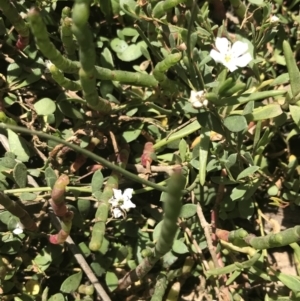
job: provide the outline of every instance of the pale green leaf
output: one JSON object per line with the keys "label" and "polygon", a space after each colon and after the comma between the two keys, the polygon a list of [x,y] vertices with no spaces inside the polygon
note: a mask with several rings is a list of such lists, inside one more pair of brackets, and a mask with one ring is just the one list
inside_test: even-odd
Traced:
{"label": "pale green leaf", "polygon": [[82,273],[81,271],[77,273],[70,276],[66,279],[64,281],[61,285],[60,290],[65,293],[72,293],[76,291],[79,286],[81,282],[82,277]]}
{"label": "pale green leaf", "polygon": [[56,109],[56,105],[54,101],[49,98],[44,98],[42,99],[41,99],[34,104],[34,108],[35,108],[37,114],[40,115],[45,115],[43,116],[49,115],[54,113]]}
{"label": "pale green leaf", "polygon": [[28,161],[30,156],[29,155],[30,153],[28,148],[24,139],[12,131],[12,130],[9,129],[7,130],[8,134],[8,140],[11,153],[12,152],[16,155],[17,159],[23,162],[27,162]]}

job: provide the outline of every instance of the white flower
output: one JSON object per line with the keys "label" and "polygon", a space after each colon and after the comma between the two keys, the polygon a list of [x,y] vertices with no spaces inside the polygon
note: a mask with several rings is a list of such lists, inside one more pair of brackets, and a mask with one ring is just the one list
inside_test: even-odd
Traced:
{"label": "white flower", "polygon": [[23,232],[23,225],[22,224],[18,222],[16,225],[16,227],[13,231],[14,234],[17,235],[24,233]]}
{"label": "white flower", "polygon": [[192,90],[191,93],[189,100],[194,108],[200,108],[204,106],[205,108],[208,104],[208,100],[205,97],[205,91],[199,91],[197,92]]}
{"label": "white flower", "polygon": [[125,213],[131,209],[129,208],[135,208],[136,206],[135,204],[131,202],[132,195],[133,189],[129,188],[125,190],[123,194],[122,195],[122,191],[117,189],[113,189],[114,196],[109,200],[109,202],[112,206],[112,214],[114,218],[118,218],[124,216],[124,212]]}
{"label": "white flower", "polygon": [[124,213],[118,208],[114,208],[113,207],[112,212],[113,217],[117,219],[118,218],[123,217]]}
{"label": "white flower", "polygon": [[276,16],[274,14],[271,18],[270,16],[270,23],[275,23],[279,22],[280,19]]}
{"label": "white flower", "polygon": [[236,41],[231,47],[230,43],[227,38],[222,38],[216,37],[216,47],[218,51],[214,50],[215,49],[211,50],[210,55],[217,63],[222,63],[226,67],[232,72],[238,69],[238,67],[245,67],[253,59],[248,51],[248,44],[240,41]]}

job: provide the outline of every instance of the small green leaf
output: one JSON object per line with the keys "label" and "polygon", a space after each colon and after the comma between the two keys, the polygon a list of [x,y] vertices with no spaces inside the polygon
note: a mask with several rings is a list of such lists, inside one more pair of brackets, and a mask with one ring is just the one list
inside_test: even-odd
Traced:
{"label": "small green leaf", "polygon": [[252,113],[250,115],[251,120],[256,121],[268,119],[276,117],[282,114],[282,110],[280,105],[278,104],[270,104],[268,105],[254,109]]}
{"label": "small green leaf", "polygon": [[285,274],[277,271],[272,271],[274,272],[276,277],[285,285],[291,290],[295,293],[300,291],[300,280],[298,276],[290,275]]}
{"label": "small green leaf", "polygon": [[48,186],[52,188],[53,188],[54,184],[57,179],[57,176],[55,172],[51,167],[47,167],[45,170],[45,178]]}
{"label": "small green leaf", "polygon": [[17,225],[20,221],[19,218],[15,217],[17,216],[12,216],[9,220],[7,224],[7,227],[9,231],[13,231],[17,226]]}
{"label": "small green leaf", "polygon": [[138,35],[138,31],[135,29],[130,27],[126,27],[121,30],[121,31],[124,36],[134,36]]}
{"label": "small green leaf", "polygon": [[117,53],[121,53],[125,51],[129,46],[128,45],[125,41],[118,38],[114,38],[110,43],[110,45],[113,51],[115,51]]}
{"label": "small green leaf", "polygon": [[268,188],[268,195],[272,196],[276,196],[277,195],[279,190],[277,186],[275,185],[274,185]]}
{"label": "small green leaf", "polygon": [[21,162],[20,162],[16,164],[13,171],[13,176],[15,180],[15,181],[19,187],[19,188],[23,188],[26,187],[27,181],[27,169],[26,165]]}
{"label": "small green leaf", "polygon": [[241,115],[229,115],[231,116],[226,117],[224,121],[224,125],[228,128],[229,131],[234,132],[238,132],[242,131],[248,127],[247,122],[245,117]]}
{"label": "small green leaf", "polygon": [[159,141],[154,145],[154,149],[156,150],[166,145],[172,141],[173,141],[186,137],[191,134],[200,129],[201,126],[200,125],[198,121],[199,120],[196,120],[194,121],[183,128],[175,132],[168,136],[168,139],[164,138]]}
{"label": "small green leaf", "polygon": [[184,254],[189,252],[188,248],[187,247],[182,241],[178,240],[174,240],[172,247],[172,249],[175,253],[180,254]]}
{"label": "small green leaf", "polygon": [[97,277],[101,277],[106,271],[98,262],[93,262],[90,264],[91,268]]}
{"label": "small green leaf", "polygon": [[143,128],[144,124],[142,123],[134,123],[124,128],[124,130],[122,136],[125,140],[128,144],[129,143],[137,139],[141,132]]}
{"label": "small green leaf", "polygon": [[9,212],[7,211],[4,211],[0,212],[0,222],[7,225],[10,219],[13,215]]}
{"label": "small green leaf", "polygon": [[237,180],[240,180],[241,179],[249,176],[256,172],[256,171],[260,169],[260,167],[258,166],[251,166],[249,167],[244,170],[237,176]]}
{"label": "small green leaf", "polygon": [[241,200],[238,203],[239,217],[246,219],[250,219],[253,216],[254,212],[254,203],[250,197],[249,199]]}
{"label": "small green leaf", "polygon": [[81,271],[77,273],[70,276],[66,279],[65,279],[60,288],[61,291],[65,293],[71,293],[76,291],[79,286],[81,282],[82,277],[82,273]]}
{"label": "small green leaf", "polygon": [[[6,294],[10,292],[14,287],[15,289],[15,285],[14,281],[3,281],[3,284],[1,284],[1,290],[2,290],[1,294]],[[20,301],[20,298],[19,300],[15,299],[15,301]]]}
{"label": "small green leaf", "polygon": [[195,215],[197,211],[197,205],[195,204],[186,204],[184,205],[183,205],[180,212],[179,217],[185,218],[186,219],[191,217]]}
{"label": "small green leaf", "polygon": [[17,162],[15,160],[16,155],[11,152],[7,152],[5,155],[5,156],[1,161],[1,165],[7,168],[12,169],[13,169]]}
{"label": "small green leaf", "polygon": [[49,98],[45,98],[41,99],[34,104],[34,109],[35,107],[36,112],[38,115],[42,115],[46,116],[54,113],[56,109],[56,105],[54,101]]}
{"label": "small green leaf", "polygon": [[240,199],[246,194],[247,190],[250,187],[246,184],[241,184],[239,185],[232,190],[230,197],[232,201],[234,201]]}
{"label": "small green leaf", "polygon": [[56,294],[51,296],[48,300],[49,301],[66,301],[66,300],[63,294],[59,293]]}
{"label": "small green leaf", "polygon": [[249,3],[253,4],[257,6],[261,6],[261,7],[266,5],[263,0],[249,0]]}
{"label": "small green leaf", "polygon": [[141,47],[142,45],[145,49],[147,46],[143,41],[136,44],[132,44],[128,46],[125,50],[121,52],[117,52],[117,55],[119,59],[126,62],[130,62],[135,60],[141,57],[142,55]]}
{"label": "small green leaf", "polygon": [[238,96],[234,96],[226,98],[222,98],[215,101],[213,102],[218,106],[230,106],[238,104],[244,104],[250,101],[255,101],[265,99],[271,97],[280,96],[286,94],[286,90],[269,90],[271,91],[266,91],[256,92],[251,94],[247,93]]}
{"label": "small green leaf", "polygon": [[139,17],[136,13],[136,9],[137,5],[136,1],[132,0],[119,0],[120,6],[123,12],[125,12],[125,13],[133,18],[137,18]]}
{"label": "small green leaf", "polygon": [[92,193],[94,193],[101,190],[103,183],[103,179],[104,181],[103,174],[102,176],[101,170],[97,170],[94,174],[92,178],[91,186],[92,190]]}
{"label": "small green leaf", "polygon": [[36,199],[37,197],[37,195],[33,193],[25,192],[24,192],[19,195],[21,196],[19,196],[22,201],[32,201]]}
{"label": "small green leaf", "polygon": [[291,113],[292,118],[296,125],[297,125],[298,129],[300,129],[300,107],[296,105],[289,105],[290,115]]}
{"label": "small green leaf", "polygon": [[78,199],[77,203],[77,207],[79,212],[84,218],[87,217],[88,214],[90,210],[91,206],[91,201],[87,199]]}
{"label": "small green leaf", "polygon": [[36,254],[38,255],[33,259],[34,266],[35,264],[37,266],[39,270],[44,271],[51,265],[52,259],[51,255],[43,249],[40,254]]}
{"label": "small green leaf", "polygon": [[22,68],[16,63],[11,63],[13,64],[9,64],[7,70],[7,75],[6,80],[7,78],[7,83],[10,85],[15,81],[18,79],[22,72]]}
{"label": "small green leaf", "polygon": [[111,272],[108,271],[105,276],[105,281],[108,288],[110,292],[114,291],[118,286],[118,278],[115,273]]}
{"label": "small green leaf", "polygon": [[114,63],[112,55],[110,50],[106,47],[102,50],[100,57],[101,66],[105,68],[112,69],[114,68]]}
{"label": "small green leaf", "polygon": [[157,241],[160,235],[161,230],[163,222],[163,220],[161,221],[156,225],[154,229],[153,233],[152,237],[153,235],[153,241]]}
{"label": "small green leaf", "polygon": [[292,89],[293,98],[290,103],[294,103],[298,100],[300,93],[300,72],[293,54],[292,50],[288,41],[283,41],[283,50],[290,79],[291,91]]}
{"label": "small green leaf", "polygon": [[172,250],[168,252],[163,256],[163,267],[167,269],[178,260],[178,255],[173,252],[172,251]]}
{"label": "small green leaf", "polygon": [[288,73],[284,73],[276,77],[271,84],[271,86],[275,86],[285,84],[289,82],[289,75]]}
{"label": "small green leaf", "polygon": [[182,138],[179,144],[179,151],[180,157],[183,163],[184,162],[185,162],[187,150],[187,146],[188,148],[186,141],[183,139]]}
{"label": "small green leaf", "polygon": [[76,120],[78,119],[80,120],[84,120],[84,117],[82,113],[73,105],[70,102],[66,101],[62,101],[58,103],[58,107],[61,112],[66,116]]}
{"label": "small green leaf", "polygon": [[9,129],[7,130],[8,134],[8,138],[10,150],[12,152],[16,155],[17,159],[23,162],[27,162],[28,161],[30,156],[29,155],[30,153],[25,141],[22,137],[19,136],[11,130]]}

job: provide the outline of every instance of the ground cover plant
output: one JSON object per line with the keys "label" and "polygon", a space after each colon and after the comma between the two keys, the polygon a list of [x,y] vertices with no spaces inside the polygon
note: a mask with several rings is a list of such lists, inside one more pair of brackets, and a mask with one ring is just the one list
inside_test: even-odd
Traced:
{"label": "ground cover plant", "polygon": [[250,0],[246,1],[142,0],[9,1],[0,0],[0,112],[0,290],[1,300],[38,300],[47,301],[82,300],[209,300],[300,300],[299,194],[300,70],[300,28],[299,1],[277,1]]}

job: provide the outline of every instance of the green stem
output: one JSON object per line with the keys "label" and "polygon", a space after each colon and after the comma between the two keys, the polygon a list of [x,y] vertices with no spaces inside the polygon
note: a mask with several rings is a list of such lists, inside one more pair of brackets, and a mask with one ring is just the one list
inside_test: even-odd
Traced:
{"label": "green stem", "polygon": [[299,275],[300,269],[300,248],[299,244],[295,242],[295,243],[290,244],[290,247],[293,249],[294,253],[293,252],[295,263],[296,269]]}
{"label": "green stem", "polygon": [[162,272],[157,276],[156,280],[155,287],[153,294],[151,298],[151,301],[162,301],[164,296],[166,292],[167,287],[169,282],[165,273],[163,272]]}
{"label": "green stem", "polygon": [[51,41],[50,41],[48,32],[44,23],[38,10],[33,8],[29,11],[28,15],[28,19],[30,27],[35,39],[37,45],[45,57],[46,57],[55,65],[61,70],[67,73],[78,73],[79,66],[79,62],[74,62],[66,58],[59,52]]}
{"label": "green stem", "polygon": [[[13,195],[20,194],[26,192],[32,192],[30,193],[39,192],[47,192],[52,191],[52,188],[50,187],[30,187],[28,188],[9,189],[2,191],[6,194],[10,194]],[[91,193],[91,188],[89,187],[81,187],[71,186],[67,186],[66,188],[66,192],[76,192]]]}
{"label": "green stem", "polygon": [[266,249],[276,247],[282,247],[299,241],[300,237],[300,226],[295,226],[295,227],[288,229],[285,230],[278,233],[271,233],[265,236],[261,237],[255,237],[250,235],[244,238],[244,241],[254,248],[258,250],[262,249]]}
{"label": "green stem", "polygon": [[65,197],[66,187],[69,183],[69,178],[67,175],[63,174],[56,180],[52,190],[51,195],[50,203],[53,209],[55,215],[60,216],[58,217],[63,217],[65,216],[67,211],[67,207],[65,203]]}
{"label": "green stem", "polygon": [[282,247],[299,241],[300,237],[300,226],[295,226],[295,227],[287,229],[283,231],[276,233],[271,233],[265,236],[256,237],[256,236],[252,234],[248,234],[245,230],[241,228],[237,230],[229,232],[225,230],[218,229],[216,233],[219,238],[225,241],[231,242],[233,244],[237,246],[243,246],[248,245],[257,250],[261,250],[266,249],[277,247]]}
{"label": "green stem", "polygon": [[97,209],[95,217],[95,223],[92,229],[91,234],[91,239],[89,245],[90,250],[96,252],[101,248],[103,241],[105,233],[109,209],[109,200],[113,195],[113,189],[118,189],[118,176],[116,172],[112,172],[112,173],[107,182],[104,189],[103,194],[102,192],[100,203]]}
{"label": "green stem", "polygon": [[75,145],[57,137],[49,135],[43,132],[31,130],[18,126],[8,124],[0,123],[0,128],[10,129],[16,132],[32,135],[36,135],[39,137],[49,140],[57,142],[57,143],[65,145],[72,149],[76,152],[80,153],[100,163],[106,167],[117,172],[121,174],[125,177],[133,181],[153,188],[159,191],[167,191],[166,187],[161,186],[150,181],[143,179],[132,173],[127,171],[120,167],[89,151],[84,149],[79,146]]}
{"label": "green stem", "polygon": [[49,66],[47,66],[47,67],[51,73],[52,77],[58,84],[60,86],[68,90],[73,91],[77,91],[82,90],[82,88],[79,82],[73,81],[64,77],[64,75],[54,64],[50,63],[49,62]]}
{"label": "green stem", "polygon": [[16,47],[21,50],[22,50],[28,45],[30,32],[28,26],[24,21],[16,8],[12,3],[12,1],[6,0],[0,0],[0,8],[3,12],[3,13],[14,27],[17,32],[18,32],[19,36],[19,38],[16,44]]}
{"label": "green stem", "polygon": [[[56,48],[49,38],[49,35],[40,15],[38,11],[34,9],[29,11],[28,17],[29,23],[37,44],[42,53],[46,57],[59,69],[64,72],[68,73],[77,74],[81,64],[77,61],[73,61],[62,56],[60,52]],[[136,72],[129,72],[125,71],[113,70],[96,66],[95,75],[96,78],[102,80],[107,80],[118,81],[124,83],[131,84],[139,86],[156,87],[158,84],[153,75],[143,74]]]}
{"label": "green stem", "polygon": [[76,47],[75,43],[73,39],[73,35],[71,27],[72,23],[72,19],[70,18],[71,12],[70,8],[69,7],[65,7],[62,11],[61,23],[60,34],[61,39],[67,56],[70,60],[75,61],[77,60],[76,53]]}
{"label": "green stem", "polygon": [[[107,220],[110,206],[109,201],[113,195],[113,189],[117,189],[119,185],[120,174],[114,171],[113,171],[107,181],[102,194],[101,195],[100,203],[95,216],[95,225],[93,226],[90,244],[89,245],[90,250],[97,251],[101,248],[103,241],[105,233]],[[120,161],[122,168],[125,168],[127,164],[129,156],[129,146],[126,144],[120,151],[119,155]]]}
{"label": "green stem", "polygon": [[158,111],[162,114],[168,115],[172,115],[174,112],[171,110],[166,109],[159,106],[154,103],[148,102],[148,101],[144,103],[145,105]]}
{"label": "green stem", "polygon": [[97,66],[95,66],[96,70],[96,78],[102,80],[108,80],[117,81],[121,82],[125,84],[130,84],[138,86],[155,87],[157,87],[158,83],[155,78],[155,77],[151,75],[134,72],[122,71],[116,70],[112,70],[105,68]]}
{"label": "green stem", "polygon": [[28,213],[28,212],[23,209],[18,203],[13,201],[7,196],[2,192],[0,192],[0,204],[8,211],[15,216],[19,218],[24,228],[30,231],[37,231],[37,226]]}
{"label": "green stem", "polygon": [[69,235],[72,227],[72,220],[74,216],[74,213],[71,211],[69,211],[65,213],[65,214],[61,219],[61,227],[60,231],[56,234],[52,235],[49,236],[49,239],[50,243],[55,244],[62,244],[65,242]]}
{"label": "green stem", "polygon": [[217,268],[207,271],[206,274],[207,276],[211,276],[222,275],[234,272],[234,271],[238,270],[242,271],[244,269],[251,268],[255,263],[261,256],[261,254],[259,253],[255,253],[250,259],[241,263],[239,263],[237,262],[230,265],[224,266],[226,267]]}
{"label": "green stem", "polygon": [[97,111],[101,113],[106,115],[110,113],[111,109],[110,102],[106,100],[99,97],[98,92],[96,86],[96,76],[95,72],[96,56],[92,33],[88,25],[88,20],[90,13],[90,5],[91,1],[76,0],[73,8],[72,15],[73,24],[72,25],[72,31],[76,38],[79,46],[79,54],[81,67],[79,71],[79,76],[84,97],[87,102],[88,106]]}
{"label": "green stem", "polygon": [[152,11],[152,14],[154,18],[160,18],[165,14],[171,9],[178,5],[178,4],[186,2],[186,0],[166,0],[164,1],[159,1],[154,7]]}
{"label": "green stem", "polygon": [[124,276],[119,282],[118,288],[121,290],[126,288],[134,282],[138,280],[143,278],[153,267],[158,260],[168,252],[171,248],[178,228],[177,224],[177,220],[182,206],[181,198],[183,189],[185,185],[186,181],[185,177],[182,175],[181,171],[177,170],[171,176],[168,181],[165,201],[164,204],[164,214],[163,223],[161,229],[160,235],[156,244],[154,248],[153,252],[150,256],[145,258],[136,268]]}
{"label": "green stem", "polygon": [[[35,193],[36,192],[49,192],[53,189],[50,187],[29,187],[31,188],[26,188],[10,189],[2,191],[6,194],[13,195],[18,195],[25,192]],[[71,186],[67,186],[66,188],[66,192],[73,192],[90,193],[92,192],[91,187],[81,187]],[[133,194],[139,194],[148,192],[153,190],[156,188],[150,187],[146,187],[144,188],[138,189],[133,192]],[[162,187],[166,185],[166,181],[163,181],[156,184]]]}
{"label": "green stem", "polygon": [[169,83],[170,81],[165,74],[171,67],[175,65],[181,60],[182,56],[182,54],[180,53],[171,53],[169,55],[156,65],[153,71],[153,76],[158,80],[161,85],[165,85]]}

